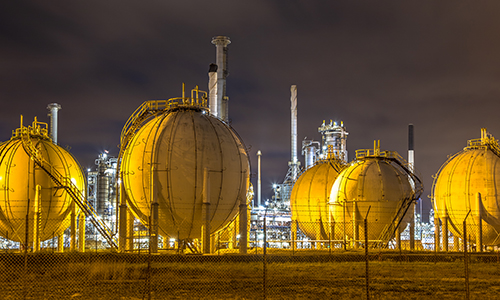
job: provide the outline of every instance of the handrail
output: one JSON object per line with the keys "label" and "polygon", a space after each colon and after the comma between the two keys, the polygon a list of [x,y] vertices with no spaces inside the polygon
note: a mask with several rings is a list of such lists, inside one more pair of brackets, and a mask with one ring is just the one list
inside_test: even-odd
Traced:
{"label": "handrail", "polygon": [[466,149],[473,149],[484,148],[492,150],[497,156],[500,156],[500,147],[497,141],[493,139],[489,139],[485,141],[484,139],[471,139],[473,140],[468,140]]}

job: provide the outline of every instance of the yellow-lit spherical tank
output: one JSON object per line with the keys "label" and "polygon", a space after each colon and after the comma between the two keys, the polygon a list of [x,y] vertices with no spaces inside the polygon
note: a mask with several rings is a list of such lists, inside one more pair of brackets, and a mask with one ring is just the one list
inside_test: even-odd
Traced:
{"label": "yellow-lit spherical tank", "polygon": [[[38,235],[40,241],[47,240],[62,233],[70,224],[70,215],[73,205],[72,199],[67,192],[52,180],[48,173],[37,165],[25,149],[28,142],[38,150],[38,157],[44,161],[46,166],[51,166],[50,172],[57,172],[70,180],[84,193],[85,179],[80,166],[73,156],[68,151],[57,145],[53,144],[47,134],[47,130],[39,125],[47,125],[36,121],[30,126],[17,129],[10,140],[0,145],[0,235],[5,238],[25,244],[26,238],[26,218],[28,214],[28,245],[32,244],[34,236]],[[22,135],[30,137],[24,141],[21,137]],[[36,230],[37,234],[33,234]]]}
{"label": "yellow-lit spherical tank", "polygon": [[321,160],[317,164],[302,173],[294,185],[291,193],[290,202],[293,219],[297,221],[300,229],[305,234],[311,239],[328,239],[329,229],[329,212],[328,205],[332,186],[339,173],[345,166],[341,161],[333,160]]}
{"label": "yellow-lit spherical tank", "polygon": [[[377,155],[368,155],[360,159],[355,160],[350,166],[341,172],[332,186],[330,198],[330,212],[335,223],[334,227],[336,239],[364,239],[363,221],[369,211],[367,219],[368,225],[368,240],[378,240],[386,227],[392,223],[403,201],[412,201],[414,194],[407,172],[394,159],[390,159],[385,155],[381,156]],[[405,230],[413,210],[410,206],[398,229]],[[388,152],[383,153],[396,153]]]}
{"label": "yellow-lit spherical tank", "polygon": [[[153,119],[140,128],[129,143],[124,153],[121,166],[124,185],[132,212],[145,224],[149,224],[149,218],[151,211],[151,177],[153,177],[153,201],[157,201],[159,215],[158,227],[160,235],[184,239],[200,238],[204,218],[202,214],[204,198],[203,194],[204,186],[209,189],[209,216],[211,232],[215,232],[231,221],[238,211],[240,203],[245,203],[249,182],[249,163],[246,150],[242,142],[230,127],[203,109],[187,106],[169,110]],[[207,172],[209,185],[205,185],[204,172]]]}
{"label": "yellow-lit spherical tank", "polygon": [[435,178],[432,194],[432,198],[434,202],[435,215],[444,221],[448,218],[448,229],[456,236],[463,238],[463,223],[470,209],[470,213],[467,219],[467,236],[475,243],[479,233],[479,220],[482,219],[482,242],[486,245],[500,245],[500,196],[498,192],[500,188],[500,149],[496,140],[483,129],[482,138],[468,141],[468,146],[445,162]]}

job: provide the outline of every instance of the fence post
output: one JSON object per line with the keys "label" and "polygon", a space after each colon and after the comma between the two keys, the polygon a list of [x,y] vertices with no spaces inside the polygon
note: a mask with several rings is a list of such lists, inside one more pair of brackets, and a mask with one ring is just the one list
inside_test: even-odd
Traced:
{"label": "fence post", "polygon": [[267,231],[266,224],[267,210],[267,206],[264,214],[264,218],[263,233],[264,234],[263,241],[264,242],[263,247],[263,299],[266,299],[266,281],[267,263],[266,259],[267,251],[266,253],[267,245]]}
{"label": "fence post", "polygon": [[475,223],[478,227],[475,233],[476,235],[476,252],[483,252],[483,248],[482,229],[482,216],[481,209],[482,205],[481,198],[481,193],[478,192],[476,195],[475,213],[474,215]]}
{"label": "fence post", "polygon": [[353,247],[354,249],[358,249],[359,243],[359,222],[357,219],[357,205],[356,201],[353,201],[352,211],[353,209],[352,215],[353,235]]}
{"label": "fence post", "polygon": [[364,228],[365,248],[365,264],[366,270],[365,274],[366,280],[366,294],[367,300],[369,300],[369,266],[368,247],[368,224],[367,219],[371,206],[369,206],[366,216],[364,220]]}
{"label": "fence post", "polygon": [[463,222],[463,240],[464,256],[465,276],[465,281],[466,295],[466,299],[468,300],[470,299],[469,280],[468,264],[467,251],[467,233],[466,220],[469,215],[471,211],[470,209],[469,211],[465,218]]}

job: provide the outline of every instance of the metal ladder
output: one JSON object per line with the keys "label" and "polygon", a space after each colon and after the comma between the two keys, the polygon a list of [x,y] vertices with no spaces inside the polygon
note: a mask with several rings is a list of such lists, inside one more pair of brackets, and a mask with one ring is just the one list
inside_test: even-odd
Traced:
{"label": "metal ladder", "polygon": [[64,189],[78,206],[90,220],[91,222],[99,232],[106,240],[111,247],[117,249],[117,241],[114,239],[113,234],[106,224],[100,219],[94,209],[88,204],[84,195],[72,181],[70,178],[64,176],[48,162],[41,157],[38,150],[32,143],[29,132],[27,128],[22,128],[21,137],[23,148],[33,161],[37,165],[50,177],[57,186]]}
{"label": "metal ladder", "polygon": [[376,243],[375,247],[387,247],[390,241],[394,236],[396,231],[411,205],[413,201],[418,199],[423,191],[423,185],[419,177],[415,175],[412,171],[408,169],[403,159],[398,157],[386,158],[393,161],[398,165],[408,174],[411,176],[415,183],[415,187],[414,191],[411,196],[401,200],[397,211],[393,217],[392,222],[386,225],[380,234],[377,240],[381,242]]}

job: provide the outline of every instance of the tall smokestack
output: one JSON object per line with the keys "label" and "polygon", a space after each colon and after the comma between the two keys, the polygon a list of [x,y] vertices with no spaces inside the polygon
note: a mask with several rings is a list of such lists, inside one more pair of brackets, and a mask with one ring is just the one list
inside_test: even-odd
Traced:
{"label": "tall smokestack", "polygon": [[[409,169],[413,174],[414,170],[414,131],[413,124],[409,124],[408,129],[408,165]],[[411,216],[410,224],[409,229],[410,233],[410,250],[415,250],[415,219],[416,213],[415,208],[416,206],[414,201],[412,204],[413,216]],[[415,189],[415,183],[412,177],[410,177],[410,183],[413,189]],[[417,201],[419,199],[414,199]]]}
{"label": "tall smokestack", "polygon": [[297,86],[292,84],[291,89],[291,156],[292,178],[295,183],[298,173],[297,146]]}
{"label": "tall smokestack", "polygon": [[52,103],[47,106],[47,108],[49,112],[48,116],[50,117],[50,136],[54,144],[57,144],[57,138],[58,132],[57,134],[58,126],[58,111],[63,107],[57,103]]}
{"label": "tall smokestack", "polygon": [[218,68],[216,64],[210,64],[209,71],[209,82],[208,86],[209,96],[209,104],[210,112],[213,116],[218,117],[219,117],[218,113],[217,92],[217,70]]}
{"label": "tall smokestack", "polygon": [[217,116],[221,119],[226,122],[228,121],[227,108],[226,85],[226,78],[228,74],[227,65],[227,47],[231,42],[229,37],[223,36],[217,36],[212,38],[212,44],[216,45],[216,53],[217,75]]}
{"label": "tall smokestack", "polygon": [[258,160],[258,175],[257,194],[257,201],[256,206],[259,207],[260,207],[262,203],[261,198],[261,156],[262,154],[260,150],[257,152]]}
{"label": "tall smokestack", "polygon": [[408,159],[409,167],[410,171],[414,172],[414,131],[413,124],[409,124],[408,129]]}

